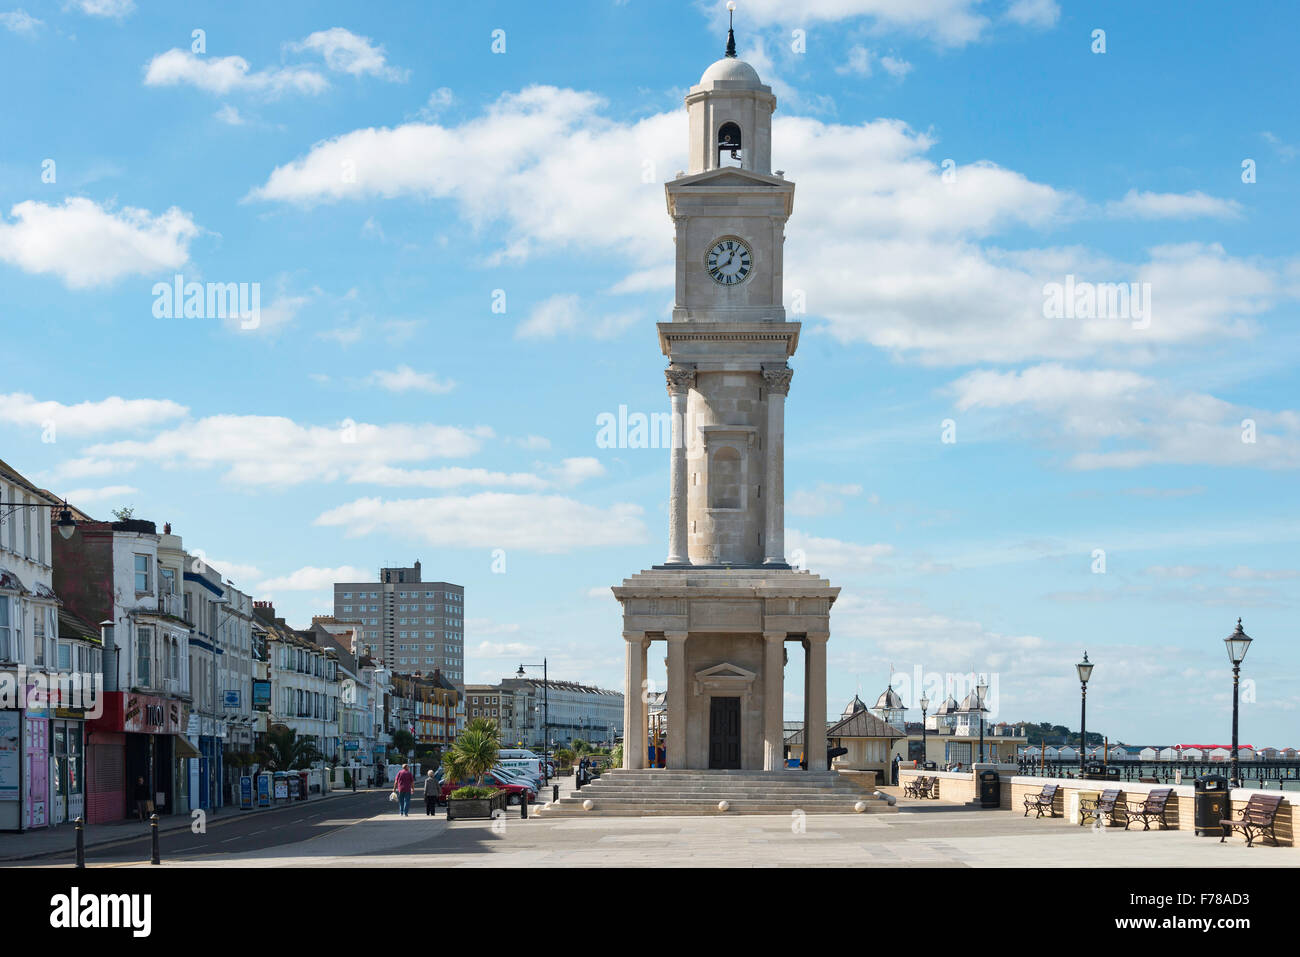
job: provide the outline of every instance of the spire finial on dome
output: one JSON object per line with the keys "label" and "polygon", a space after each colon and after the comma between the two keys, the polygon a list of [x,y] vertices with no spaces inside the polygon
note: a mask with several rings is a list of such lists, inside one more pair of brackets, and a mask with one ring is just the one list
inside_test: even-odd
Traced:
{"label": "spire finial on dome", "polygon": [[727,57],[734,58],[737,56],[735,44],[734,31],[734,12],[736,4],[734,0],[730,0],[727,4],[727,8],[729,12],[729,24],[728,37],[725,55]]}

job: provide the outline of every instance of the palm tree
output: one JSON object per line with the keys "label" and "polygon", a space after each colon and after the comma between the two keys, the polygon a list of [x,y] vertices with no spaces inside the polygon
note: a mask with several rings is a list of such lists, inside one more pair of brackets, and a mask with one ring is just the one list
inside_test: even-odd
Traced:
{"label": "palm tree", "polygon": [[495,722],[484,719],[475,719],[468,724],[454,743],[443,753],[442,764],[445,780],[453,782],[473,777],[478,786],[482,786],[484,777],[497,763],[500,748],[499,731]]}
{"label": "palm tree", "polygon": [[287,771],[308,768],[313,761],[321,760],[321,755],[310,741],[298,738],[296,732],[287,728],[277,728],[268,733],[265,745],[265,750],[268,765],[275,770]]}

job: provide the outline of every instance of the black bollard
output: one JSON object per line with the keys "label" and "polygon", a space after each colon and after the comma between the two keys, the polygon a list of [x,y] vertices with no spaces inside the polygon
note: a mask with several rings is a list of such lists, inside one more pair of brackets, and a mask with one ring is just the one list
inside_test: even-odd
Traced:
{"label": "black bollard", "polygon": [[520,805],[521,811],[520,815],[522,819],[528,819],[528,808],[529,800],[527,791],[522,791]]}
{"label": "black bollard", "polygon": [[152,846],[151,865],[160,865],[159,837],[158,824],[159,817],[156,812],[150,818],[151,824]]}
{"label": "black bollard", "polygon": [[76,868],[85,868],[85,859],[84,832],[83,828],[84,822],[83,818],[79,816],[75,820],[76,858]]}
{"label": "black bollard", "polygon": [[552,787],[553,802],[558,803],[559,797],[559,788],[558,784],[554,784]]}

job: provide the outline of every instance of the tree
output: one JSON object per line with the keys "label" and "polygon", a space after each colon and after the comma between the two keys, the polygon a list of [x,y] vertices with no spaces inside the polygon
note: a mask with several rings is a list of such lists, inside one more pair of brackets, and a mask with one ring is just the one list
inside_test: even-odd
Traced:
{"label": "tree", "polygon": [[591,746],[587,741],[580,739],[574,739],[571,744],[571,748],[576,755],[580,755],[589,753],[593,750]]}
{"label": "tree", "polygon": [[500,747],[499,731],[495,723],[482,719],[475,719],[469,723],[456,740],[443,754],[442,763],[445,781],[454,782],[473,778],[478,786],[482,786],[484,777],[497,763]]}
{"label": "tree", "polygon": [[415,748],[415,738],[408,730],[400,729],[393,732],[392,737],[392,744],[393,748],[404,756],[410,753]]}
{"label": "tree", "polygon": [[265,748],[268,765],[275,770],[283,771],[304,769],[310,767],[311,763],[323,758],[312,742],[299,738],[294,730],[286,728],[278,728],[268,732]]}
{"label": "tree", "polygon": [[129,505],[121,508],[112,510],[111,512],[117,520],[122,522],[132,520],[134,513],[134,507]]}

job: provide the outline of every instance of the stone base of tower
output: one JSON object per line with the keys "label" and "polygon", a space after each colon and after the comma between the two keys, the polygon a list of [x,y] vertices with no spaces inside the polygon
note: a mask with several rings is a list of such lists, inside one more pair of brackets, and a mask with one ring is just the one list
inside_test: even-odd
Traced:
{"label": "stone base of tower", "polygon": [[646,684],[647,664],[652,644],[662,642],[667,670],[667,725],[666,762],[669,769],[774,770],[784,767],[784,677],[787,652],[805,655],[804,724],[810,742],[806,750],[809,771],[825,771],[826,685],[826,647],[829,636],[829,612],[840,590],[811,572],[779,567],[707,567],[683,565],[658,567],[636,574],[611,590],[623,606],[625,650],[624,768],[637,769],[648,767],[648,695],[659,690]]}

